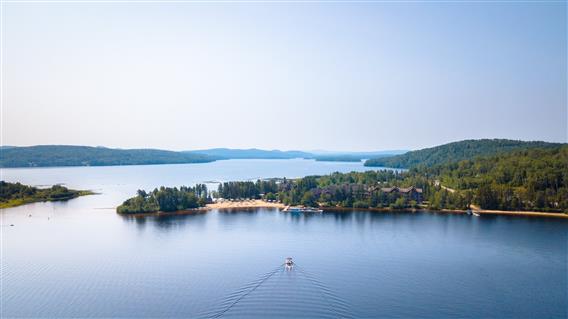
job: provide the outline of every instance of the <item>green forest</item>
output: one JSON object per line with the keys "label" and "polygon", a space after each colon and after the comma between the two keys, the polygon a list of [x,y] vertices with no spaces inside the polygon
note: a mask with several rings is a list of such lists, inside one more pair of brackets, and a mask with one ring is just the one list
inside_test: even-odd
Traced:
{"label": "green forest", "polygon": [[216,197],[231,199],[246,198],[257,199],[261,198],[261,194],[272,194],[277,193],[279,189],[277,184],[275,180],[257,180],[256,182],[248,181],[226,182],[219,185],[217,193],[212,194]]}
{"label": "green forest", "polygon": [[[540,142],[529,142],[524,149],[517,149],[521,145],[502,140],[488,140],[484,151],[456,151],[463,147],[470,148],[468,142],[452,146],[454,158],[462,158],[458,154],[479,154],[495,152],[497,154],[472,156],[467,159],[428,165],[415,165],[409,170],[381,170],[361,172],[337,173],[321,176],[308,176],[297,179],[277,179],[249,181],[222,182],[216,191],[208,192],[205,185],[198,185],[194,188],[159,188],[148,194],[142,191],[119,207],[118,211],[122,213],[139,212],[170,211],[200,207],[211,201],[211,197],[229,199],[261,199],[281,202],[287,205],[301,205],[314,207],[377,208],[418,208],[464,210],[476,205],[483,209],[554,212],[568,212],[568,145],[544,143],[544,147],[536,147]],[[514,149],[509,151],[495,151],[495,143],[503,145],[502,149]],[[438,158],[426,162],[437,163]],[[399,187],[393,192],[392,187]]]}
{"label": "green forest", "polygon": [[202,184],[198,184],[194,187],[183,186],[179,188],[175,187],[159,187],[148,193],[143,190],[138,190],[136,196],[127,200],[121,205],[117,207],[117,212],[121,214],[146,213],[160,212],[172,212],[203,207],[212,200],[208,196],[208,191],[206,185]]}
{"label": "green forest", "polygon": [[414,171],[430,176],[437,176],[443,185],[457,190],[460,194],[469,193],[474,194],[475,203],[486,209],[515,210],[568,211],[568,145],[560,147],[537,149],[528,149],[487,157],[439,165],[427,169],[423,168]]}
{"label": "green forest", "polygon": [[[279,182],[237,182],[225,183],[219,187],[218,196],[224,198],[258,198],[275,199],[290,205],[357,207],[361,208],[374,207],[408,208],[413,207],[424,207],[434,209],[467,209],[473,203],[484,209],[515,210],[527,210],[557,212],[568,212],[568,145],[553,147],[531,148],[428,167],[418,166],[408,171],[397,172],[390,170],[369,171],[360,173],[336,173],[324,176],[310,176],[293,180],[284,179]],[[401,194],[386,194],[379,189],[393,186],[404,187],[414,186],[422,189],[422,204],[414,201]]]}
{"label": "green forest", "polygon": [[86,191],[72,190],[60,185],[55,185],[49,188],[39,188],[25,185],[18,183],[11,183],[3,181],[0,181],[0,208],[5,208],[17,206],[29,203],[47,201],[57,201],[68,200],[80,196],[93,194],[92,192]]}
{"label": "green forest", "polygon": [[450,143],[430,148],[413,151],[400,155],[368,159],[365,163],[365,166],[374,167],[409,168],[420,166],[428,167],[441,164],[450,163],[482,156],[488,156],[495,155],[512,151],[534,148],[552,148],[561,146],[562,144],[551,143],[535,141],[522,141],[502,139],[482,139],[480,140],[467,140]]}

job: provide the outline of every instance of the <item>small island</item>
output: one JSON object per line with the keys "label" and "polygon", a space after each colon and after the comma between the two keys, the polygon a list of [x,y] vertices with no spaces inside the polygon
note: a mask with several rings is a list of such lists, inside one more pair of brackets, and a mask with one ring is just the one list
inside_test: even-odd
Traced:
{"label": "small island", "polygon": [[49,188],[41,188],[24,185],[20,183],[11,183],[3,181],[0,181],[0,208],[9,208],[35,202],[56,201],[63,201],[72,199],[81,196],[95,194],[91,191],[85,190],[77,190],[69,189],[61,185],[55,185]]}
{"label": "small island", "polygon": [[317,161],[328,162],[360,162],[364,159],[360,156],[347,154],[342,155],[342,154],[339,155],[324,155],[315,157],[316,162]]}
{"label": "small island", "polygon": [[194,187],[183,186],[179,188],[175,187],[163,187],[157,188],[150,192],[142,190],[138,190],[136,196],[127,200],[121,205],[117,207],[117,213],[122,214],[143,214],[163,212],[177,212],[200,208],[213,201],[208,195],[206,184],[198,184]]}

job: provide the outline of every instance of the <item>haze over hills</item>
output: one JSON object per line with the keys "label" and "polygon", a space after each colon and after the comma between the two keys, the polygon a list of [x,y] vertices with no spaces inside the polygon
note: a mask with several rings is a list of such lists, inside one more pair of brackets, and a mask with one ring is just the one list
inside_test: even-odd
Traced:
{"label": "haze over hills", "polygon": [[376,157],[398,155],[408,151],[393,150],[366,152],[329,151],[306,151],[292,150],[288,151],[274,150],[265,150],[253,148],[249,149],[212,148],[214,149],[211,149],[184,151],[186,153],[209,155],[221,159],[288,159],[295,158],[314,159],[322,161],[359,161],[363,159]]}
{"label": "haze over hills", "polygon": [[[302,151],[290,151],[251,149],[237,149],[219,148],[203,150],[185,151],[180,152],[154,149],[117,149],[102,147],[62,145],[39,145],[25,147],[5,146],[0,149],[0,167],[42,167],[65,166],[92,166],[125,165],[170,164],[200,163],[230,159],[290,159],[295,158],[314,159],[324,161],[361,161],[366,153],[350,153],[344,152],[340,154],[330,153],[324,156]],[[382,154],[389,151],[373,152],[371,154]]]}
{"label": "haze over hills", "polygon": [[360,152],[356,151],[352,152],[348,151],[336,151],[318,150],[308,151],[317,156],[343,155],[358,156],[364,158],[369,158],[381,156],[385,155],[387,156],[398,155],[403,154],[409,152],[409,150],[395,150],[373,151],[362,151]]}
{"label": "haze over hills", "polygon": [[409,152],[400,155],[370,159],[365,162],[365,166],[376,167],[410,168],[415,166],[422,165],[429,166],[470,159],[481,156],[489,156],[512,151],[526,149],[558,147],[564,145],[560,143],[553,143],[538,141],[525,141],[502,139],[483,139],[479,140],[467,140],[449,143],[434,147]]}
{"label": "haze over hills", "polygon": [[290,151],[251,149],[238,149],[220,148],[179,152],[154,149],[115,149],[103,147],[60,145],[44,145],[24,147],[0,147],[0,167],[39,167],[62,166],[96,166],[119,165],[172,164],[201,163],[230,159],[291,159],[296,158],[313,159],[319,161],[344,161],[355,162],[370,158],[365,162],[365,166],[380,167],[408,168],[418,165],[432,165],[458,161],[479,156],[493,155],[510,151],[523,149],[555,147],[563,144],[542,142],[530,142],[499,139],[467,140],[400,154],[401,151],[353,152],[330,152],[320,151],[316,153],[294,150]]}
{"label": "haze over hills", "polygon": [[218,158],[219,159],[280,159],[303,158],[312,158],[315,156],[311,153],[300,151],[263,150],[254,148],[246,149],[212,148],[214,149],[195,150],[183,151],[183,153],[192,154],[202,154]]}
{"label": "haze over hills", "polygon": [[322,151],[314,151],[315,157],[314,157],[316,161],[328,161],[351,162],[358,162],[365,159],[389,157],[405,153],[409,151],[397,150],[388,150],[386,151],[364,152],[344,152]]}

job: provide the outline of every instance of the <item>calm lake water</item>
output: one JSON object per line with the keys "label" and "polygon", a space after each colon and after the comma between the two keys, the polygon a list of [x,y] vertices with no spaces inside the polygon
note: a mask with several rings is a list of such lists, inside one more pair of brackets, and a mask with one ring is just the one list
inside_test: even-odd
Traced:
{"label": "calm lake water", "polygon": [[[165,217],[129,218],[116,215],[114,208],[139,188],[151,189],[161,185],[176,186],[207,182],[275,177],[295,177],[339,171],[365,170],[361,163],[329,163],[306,160],[233,160],[202,164],[110,167],[92,167],[2,170],[2,179],[36,185],[63,183],[72,188],[92,189],[102,194],[56,203],[39,203],[3,210],[1,215],[1,317],[311,317],[345,317],[446,318],[450,317],[539,318],[563,318],[567,316],[567,271],[568,221],[556,219],[470,216],[425,213],[328,212],[318,215],[296,215],[268,209],[230,212],[211,211],[205,214]],[[291,270],[284,270],[282,261],[291,255],[298,264]]]}

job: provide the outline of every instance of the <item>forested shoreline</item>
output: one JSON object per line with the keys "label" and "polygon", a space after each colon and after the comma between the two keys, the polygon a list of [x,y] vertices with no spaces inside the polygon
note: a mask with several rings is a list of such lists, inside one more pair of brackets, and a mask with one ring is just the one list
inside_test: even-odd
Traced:
{"label": "forested shoreline", "polygon": [[[235,181],[221,183],[216,191],[209,192],[204,185],[198,185],[194,188],[183,187],[179,189],[159,188],[148,194],[140,190],[137,197],[128,200],[116,210],[122,213],[161,211],[202,207],[214,198],[234,200],[249,199],[260,199],[279,202],[285,205],[301,205],[313,207],[366,208],[388,208],[392,209],[425,208],[436,210],[467,210],[474,204],[483,209],[513,211],[568,212],[568,146],[533,148],[428,167],[421,166],[405,171],[387,169],[363,172],[337,173],[321,176],[308,176],[297,179],[277,179],[250,181]],[[168,206],[161,204],[168,201],[159,198],[167,198],[174,203]]]}
{"label": "forested shoreline", "polygon": [[568,145],[560,147],[535,148],[510,152],[489,157],[485,157],[440,165],[429,168],[420,168],[412,171],[430,176],[437,176],[441,184],[456,190],[460,194],[473,194],[476,204],[485,209],[510,210],[561,211],[568,212]]}
{"label": "forested shoreline", "polygon": [[[416,208],[421,207],[433,209],[468,209],[473,203],[484,209],[524,211],[568,212],[568,146],[529,149],[435,166],[430,168],[421,167],[402,172],[390,170],[369,171],[360,173],[336,173],[324,176],[309,176],[294,180],[283,180],[279,183],[262,181],[225,183],[219,187],[218,197],[226,198],[258,198],[261,193],[268,199],[278,200],[288,205],[355,207],[356,208]],[[393,187],[415,187],[422,191],[423,203],[418,202],[402,194],[388,193],[380,190]]]}
{"label": "forested shoreline", "polygon": [[72,190],[60,185],[55,185],[49,188],[40,188],[24,185],[20,183],[11,183],[3,181],[0,181],[0,208],[6,208],[13,207],[35,202],[50,201],[62,201],[72,199],[81,196],[94,194],[93,192],[84,190]]}

